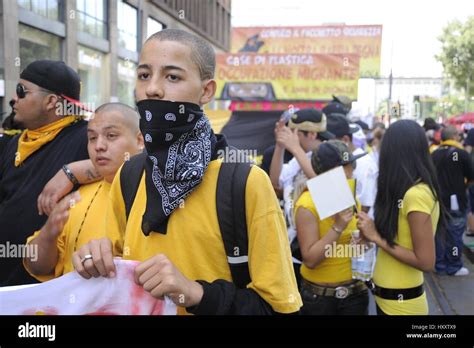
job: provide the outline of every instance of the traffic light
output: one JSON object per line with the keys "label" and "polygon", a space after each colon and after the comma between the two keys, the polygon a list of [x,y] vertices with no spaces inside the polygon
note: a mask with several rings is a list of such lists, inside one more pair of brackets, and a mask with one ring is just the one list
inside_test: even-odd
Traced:
{"label": "traffic light", "polygon": [[400,117],[400,105],[399,103],[395,103],[391,105],[391,116],[394,117]]}

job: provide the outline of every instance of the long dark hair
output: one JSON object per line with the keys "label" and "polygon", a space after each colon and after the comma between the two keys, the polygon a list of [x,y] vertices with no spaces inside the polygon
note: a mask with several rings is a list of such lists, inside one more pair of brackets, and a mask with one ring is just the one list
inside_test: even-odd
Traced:
{"label": "long dark hair", "polygon": [[376,228],[384,239],[393,247],[398,231],[398,218],[400,205],[407,191],[417,183],[425,183],[430,189],[433,195],[440,205],[440,217],[437,228],[445,225],[445,210],[440,199],[440,191],[435,168],[430,155],[428,144],[423,128],[415,122],[410,120],[400,120],[391,125],[386,132],[381,144],[379,164],[378,190],[374,207]]}

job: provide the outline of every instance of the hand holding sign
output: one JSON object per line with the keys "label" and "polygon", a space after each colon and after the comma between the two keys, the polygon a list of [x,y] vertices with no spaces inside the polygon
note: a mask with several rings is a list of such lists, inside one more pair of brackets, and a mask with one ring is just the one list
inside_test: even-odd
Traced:
{"label": "hand holding sign", "polygon": [[316,177],[307,181],[307,185],[318,213],[321,220],[334,215],[342,211],[355,205],[356,203],[347,180],[342,166],[336,168],[319,175]]}

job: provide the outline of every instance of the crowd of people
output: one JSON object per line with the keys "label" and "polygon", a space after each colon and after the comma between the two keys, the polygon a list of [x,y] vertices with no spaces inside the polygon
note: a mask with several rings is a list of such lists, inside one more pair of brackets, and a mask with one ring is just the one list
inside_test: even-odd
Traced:
{"label": "crowd of people", "polygon": [[[114,257],[140,261],[135,271],[136,282],[156,298],[169,297],[178,307],[179,314],[253,314],[368,315],[369,291],[374,292],[378,314],[429,314],[423,283],[423,272],[436,271],[458,276],[469,273],[462,263],[462,235],[468,223],[468,211],[474,211],[474,192],[467,188],[473,178],[474,130],[468,132],[464,150],[457,128],[425,123],[425,129],[413,121],[400,120],[387,127],[382,123],[369,124],[351,117],[351,100],[338,95],[321,110],[307,109],[286,111],[275,126],[275,145],[265,151],[262,168],[244,162],[230,167],[217,153],[229,146],[224,136],[214,133],[202,107],[216,94],[214,49],[203,40],[182,30],[166,29],[151,36],[142,47],[135,89],[136,109],[120,103],[107,103],[97,108],[88,122],[79,113],[69,114],[70,108],[57,108],[59,102],[81,109],[79,74],[62,62],[43,60],[33,62],[22,71],[0,141],[0,244],[38,248],[37,257],[0,257],[0,286],[7,286],[47,281],[75,270],[83,277],[115,277]],[[341,165],[357,205],[321,220],[305,182]],[[374,242],[378,250],[372,282],[353,279],[350,255],[327,256],[327,245],[350,245],[354,231],[360,231],[359,243]]]}

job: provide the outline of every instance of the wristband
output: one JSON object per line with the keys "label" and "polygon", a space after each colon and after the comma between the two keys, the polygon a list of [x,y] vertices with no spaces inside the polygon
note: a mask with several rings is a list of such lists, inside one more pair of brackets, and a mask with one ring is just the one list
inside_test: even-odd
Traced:
{"label": "wristband", "polygon": [[64,173],[65,173],[67,177],[71,182],[74,185],[78,185],[79,183],[77,179],[72,172],[68,167],[67,165],[63,165],[62,169]]}
{"label": "wristband", "polygon": [[338,230],[333,224],[332,229],[339,235],[341,235],[343,231],[344,230]]}

